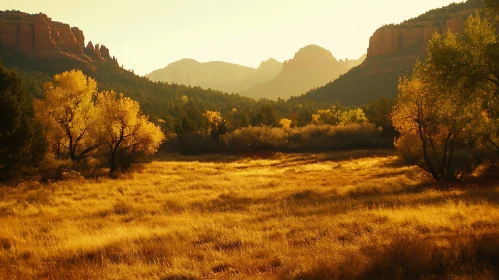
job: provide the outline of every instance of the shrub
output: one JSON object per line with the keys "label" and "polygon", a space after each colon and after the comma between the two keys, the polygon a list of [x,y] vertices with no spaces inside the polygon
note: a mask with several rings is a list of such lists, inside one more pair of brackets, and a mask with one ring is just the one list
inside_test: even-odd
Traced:
{"label": "shrub", "polygon": [[226,135],[222,136],[222,140],[227,150],[232,153],[236,152],[254,152],[262,150],[281,150],[286,146],[288,133],[285,129],[279,128],[274,128],[266,126],[249,126],[251,127],[240,128]]}
{"label": "shrub", "polygon": [[60,159],[56,157],[53,153],[47,153],[44,160],[41,164],[39,171],[43,181],[57,180],[61,180],[67,178],[67,175],[70,174],[73,168],[73,162],[69,159]]}
{"label": "shrub", "polygon": [[381,130],[375,128],[374,125],[366,123],[367,124],[354,124],[346,126],[320,125],[309,125],[292,130],[288,138],[290,143],[286,148],[289,151],[317,151],[358,149],[375,148],[380,147],[379,139],[381,134]]}
{"label": "shrub", "polygon": [[316,125],[310,124],[303,127],[287,127],[251,126],[237,129],[220,137],[220,141],[216,142],[211,136],[205,133],[197,133],[185,134],[175,138],[171,137],[167,141],[169,147],[175,147],[184,154],[194,154],[224,152],[233,153],[281,152],[314,152],[336,150],[344,150],[378,148],[388,148],[393,147],[391,143],[380,141],[382,130],[369,123],[361,124],[339,125]]}

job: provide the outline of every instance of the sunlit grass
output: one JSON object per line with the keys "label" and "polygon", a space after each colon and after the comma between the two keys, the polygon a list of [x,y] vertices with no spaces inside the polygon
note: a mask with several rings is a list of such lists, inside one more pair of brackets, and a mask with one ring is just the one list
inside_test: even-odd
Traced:
{"label": "sunlit grass", "polygon": [[166,279],[244,278],[249,279],[321,279],[327,278],[392,279],[422,278],[477,279],[496,279],[499,275],[499,185],[493,181],[438,185],[432,182],[415,167],[401,165],[389,151],[359,151],[348,153],[314,154],[279,154],[264,158],[244,158],[217,156],[191,158],[179,157],[161,157],[134,170],[132,174],[118,180],[107,179],[66,181],[45,185],[27,182],[15,188],[0,187],[0,279]]}

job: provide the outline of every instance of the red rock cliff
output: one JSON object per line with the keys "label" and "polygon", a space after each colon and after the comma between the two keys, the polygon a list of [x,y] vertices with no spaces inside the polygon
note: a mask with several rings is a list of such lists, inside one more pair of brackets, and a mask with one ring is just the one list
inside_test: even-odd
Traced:
{"label": "red rock cliff", "polygon": [[[380,28],[371,36],[367,53],[367,58],[363,66],[380,66],[380,64],[389,64],[384,62],[391,60],[397,60],[404,64],[402,61],[406,61],[412,65],[417,58],[424,58],[427,54],[427,50],[428,44],[434,32],[444,33],[450,30],[453,32],[462,33],[464,29],[464,25],[467,18],[473,11],[463,11],[458,14],[444,20],[422,21],[405,22],[398,25],[388,25]],[[390,71],[388,68],[384,70]]]}
{"label": "red rock cliff", "polygon": [[45,14],[28,14],[16,11],[0,11],[0,46],[10,48],[25,55],[42,59],[60,59],[69,58],[88,62],[92,62],[96,57],[100,60],[107,60],[116,64],[118,62],[109,55],[109,51],[106,47],[97,45],[94,50],[95,57],[90,57],[85,54],[85,38],[82,30],[76,27],[71,27],[67,24],[54,21]]}

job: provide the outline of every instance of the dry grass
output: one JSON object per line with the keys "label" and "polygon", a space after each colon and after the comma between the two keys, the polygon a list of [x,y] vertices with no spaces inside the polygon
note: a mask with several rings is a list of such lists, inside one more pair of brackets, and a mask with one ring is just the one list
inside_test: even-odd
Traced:
{"label": "dry grass", "polygon": [[395,157],[385,152],[360,151],[347,153],[275,155],[267,158],[206,157],[202,158],[164,158],[144,165],[129,177],[118,180],[74,180],[46,185],[26,183],[16,188],[0,187],[0,279],[258,279],[497,279],[499,275],[499,186],[496,182],[464,183],[457,185],[435,185],[416,168],[400,165]]}

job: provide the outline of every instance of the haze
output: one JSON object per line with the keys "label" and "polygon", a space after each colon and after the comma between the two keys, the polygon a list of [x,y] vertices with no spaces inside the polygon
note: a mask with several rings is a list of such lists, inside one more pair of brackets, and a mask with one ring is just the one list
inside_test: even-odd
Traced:
{"label": "haze", "polygon": [[44,12],[55,20],[77,26],[84,31],[86,40],[106,45],[125,68],[132,69],[138,74],[142,75],[162,67],[182,58],[192,58],[201,62],[219,60],[253,67],[257,67],[260,62],[271,57],[281,61],[291,58],[298,49],[309,44],[317,44],[331,51],[336,58],[358,58],[367,50],[370,35],[383,24],[397,23],[425,12],[455,2],[450,0],[429,0],[411,1],[389,0],[380,1],[364,0],[339,1],[321,0],[255,0],[251,1],[217,0],[206,1],[188,0],[99,1],[95,0],[79,1],[46,0],[3,0],[0,6],[0,10],[13,9],[31,13]]}

